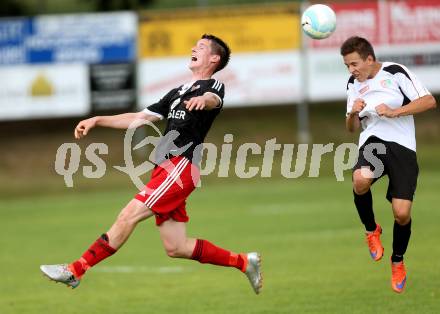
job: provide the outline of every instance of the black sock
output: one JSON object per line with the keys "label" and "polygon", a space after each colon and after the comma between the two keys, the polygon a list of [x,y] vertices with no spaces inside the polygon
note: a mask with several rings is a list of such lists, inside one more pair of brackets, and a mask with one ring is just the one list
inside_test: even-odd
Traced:
{"label": "black sock", "polygon": [[395,220],[393,231],[393,253],[391,257],[391,262],[399,262],[403,260],[403,256],[405,253],[408,246],[409,241],[411,233],[411,219],[408,224],[404,225],[399,225]]}
{"label": "black sock", "polygon": [[356,194],[353,190],[354,198],[354,202],[358,212],[360,218],[362,223],[364,224],[367,231],[374,231],[376,228],[376,224],[373,211],[372,202],[372,197],[371,190],[367,190],[369,191],[362,195]]}

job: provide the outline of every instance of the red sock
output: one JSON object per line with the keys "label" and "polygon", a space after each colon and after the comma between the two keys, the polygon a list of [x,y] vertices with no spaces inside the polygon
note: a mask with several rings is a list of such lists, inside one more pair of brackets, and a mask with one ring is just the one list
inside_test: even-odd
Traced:
{"label": "red sock", "polygon": [[117,251],[113,248],[109,246],[107,234],[103,234],[100,238],[97,239],[81,257],[81,258],[70,264],[69,265],[70,270],[72,271],[75,277],[79,278],[91,267],[95,265],[104,259],[114,254]]}
{"label": "red sock", "polygon": [[223,266],[230,267],[234,267],[244,272],[246,268],[247,264],[247,260],[246,255],[242,254],[238,254],[228,251],[216,246],[208,241],[199,239],[198,238],[191,258],[192,259],[197,260],[201,263],[206,263]]}

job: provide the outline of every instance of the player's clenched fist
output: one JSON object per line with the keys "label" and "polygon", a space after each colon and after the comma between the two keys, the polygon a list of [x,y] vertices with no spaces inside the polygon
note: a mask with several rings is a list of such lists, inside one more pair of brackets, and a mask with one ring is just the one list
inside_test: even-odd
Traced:
{"label": "player's clenched fist", "polygon": [[184,102],[188,111],[192,111],[193,109],[197,110],[201,110],[205,109],[206,105],[206,100],[204,96],[196,96],[198,97],[194,97]]}
{"label": "player's clenched fist", "polygon": [[359,98],[355,100],[352,108],[351,115],[357,115],[365,108],[366,104],[364,100]]}
{"label": "player's clenched fist", "polygon": [[385,104],[381,104],[377,106],[376,105],[375,109],[379,116],[385,116],[383,117],[393,118],[397,116],[396,112]]}
{"label": "player's clenched fist", "polygon": [[74,135],[76,139],[79,139],[84,137],[85,136],[86,136],[90,129],[96,126],[96,119],[94,118],[88,118],[90,119],[83,120],[79,122],[74,131]]}

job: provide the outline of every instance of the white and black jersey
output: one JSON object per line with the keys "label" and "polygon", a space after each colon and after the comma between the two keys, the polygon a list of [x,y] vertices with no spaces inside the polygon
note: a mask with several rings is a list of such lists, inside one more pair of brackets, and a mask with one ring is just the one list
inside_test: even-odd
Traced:
{"label": "white and black jersey", "polygon": [[[192,161],[198,162],[200,158],[198,150],[195,156],[194,151],[198,146],[200,148],[213,122],[223,106],[224,90],[224,84],[216,79],[209,79],[207,80],[199,80],[185,84],[168,92],[160,101],[147,107],[144,112],[148,114],[154,115],[162,119],[167,118],[167,123],[166,128],[160,143],[156,149],[156,163],[158,164],[165,158],[180,155],[185,157]],[[211,110],[196,110],[188,111],[184,102],[191,98],[204,95],[206,93],[213,93],[219,100],[219,106]]]}
{"label": "white and black jersey", "polygon": [[354,101],[358,98],[363,99],[366,104],[365,108],[360,112],[359,117],[361,121],[362,130],[359,140],[359,147],[361,147],[369,137],[375,136],[385,141],[395,142],[416,152],[415,130],[413,116],[411,115],[393,118],[381,117],[377,114],[375,107],[381,104],[385,104],[392,109],[396,109],[409,103],[414,100],[431,93],[424,87],[414,74],[409,71],[405,66],[396,63],[388,62],[383,62],[380,70],[374,77],[363,82],[359,82],[351,75],[347,85],[347,115],[351,112]]}

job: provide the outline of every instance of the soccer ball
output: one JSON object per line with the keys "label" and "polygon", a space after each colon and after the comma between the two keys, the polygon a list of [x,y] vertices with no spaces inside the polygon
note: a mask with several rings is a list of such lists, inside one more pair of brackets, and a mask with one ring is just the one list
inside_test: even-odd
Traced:
{"label": "soccer ball", "polygon": [[304,32],[310,37],[314,39],[323,39],[329,37],[334,31],[336,27],[336,16],[333,10],[329,6],[321,4],[316,4],[309,7],[303,12],[301,20],[301,24]]}

